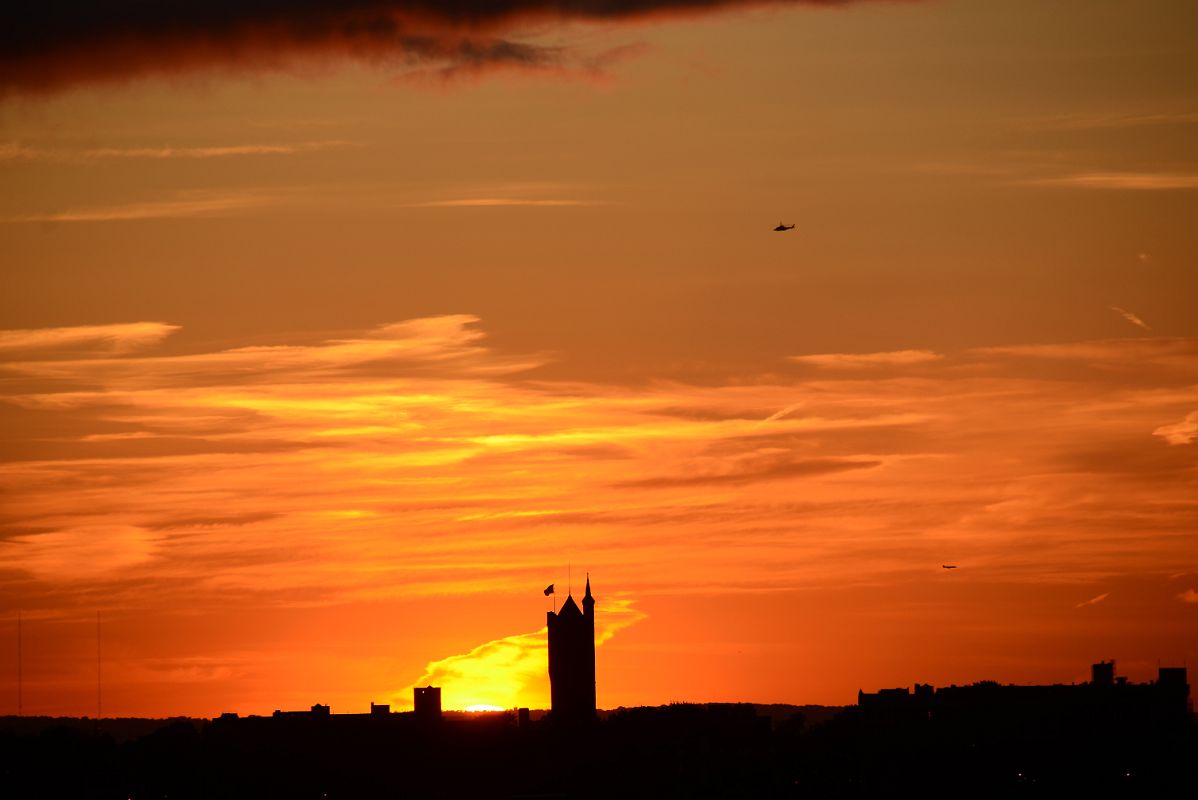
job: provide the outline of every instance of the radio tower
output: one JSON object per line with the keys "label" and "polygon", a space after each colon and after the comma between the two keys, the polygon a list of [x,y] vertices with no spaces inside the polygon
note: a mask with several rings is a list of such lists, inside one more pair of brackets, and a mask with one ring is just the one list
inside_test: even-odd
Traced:
{"label": "radio tower", "polygon": [[18,716],[23,716],[23,664],[22,641],[22,625],[21,610],[17,611],[17,646],[18,668]]}
{"label": "radio tower", "polygon": [[96,611],[96,657],[97,679],[97,720],[102,719],[101,666],[101,623],[100,612]]}

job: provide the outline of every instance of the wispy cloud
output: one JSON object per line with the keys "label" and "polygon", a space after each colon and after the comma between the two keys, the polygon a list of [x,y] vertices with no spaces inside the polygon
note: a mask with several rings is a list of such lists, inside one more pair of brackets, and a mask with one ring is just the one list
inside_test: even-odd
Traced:
{"label": "wispy cloud", "polygon": [[226,216],[271,204],[278,201],[278,196],[263,192],[249,192],[220,194],[192,192],[173,199],[155,200],[136,203],[73,209],[35,214],[16,215],[0,220],[7,223],[63,223],[86,222],[117,222],[162,219],[182,219]]}
{"label": "wispy cloud", "polygon": [[18,142],[4,142],[0,144],[0,161],[27,160],[32,160],[41,156],[42,152],[39,148],[35,148],[24,145]]}
{"label": "wispy cloud", "polygon": [[784,418],[792,413],[802,407],[803,403],[799,402],[800,403],[793,403],[775,412],[762,420],[761,419],[761,424],[765,424],[776,420]]}
{"label": "wispy cloud", "polygon": [[1171,445],[1188,445],[1198,440],[1198,411],[1192,411],[1182,420],[1176,423],[1160,426],[1153,431],[1154,435],[1162,437]]}
{"label": "wispy cloud", "polygon": [[787,454],[770,453],[763,455],[755,454],[745,458],[717,459],[718,471],[697,472],[688,469],[684,474],[647,477],[617,482],[617,486],[624,488],[657,489],[661,488],[739,486],[765,481],[824,475],[853,470],[869,469],[880,466],[882,462],[878,460],[856,459],[795,459]]}
{"label": "wispy cloud", "polygon": [[408,70],[398,76],[394,82],[403,85],[441,88],[469,81],[476,81],[499,74],[544,76],[565,80],[580,80],[602,85],[613,82],[612,69],[618,64],[649,52],[649,45],[638,42],[602,48],[595,52],[587,52],[585,48],[553,45],[532,45],[503,41],[490,46],[477,48],[435,65]]}
{"label": "wispy cloud", "polygon": [[1077,609],[1089,606],[1095,605],[1102,602],[1109,597],[1109,592],[1107,593],[1103,593],[1084,601],[1078,603],[1072,608]]}
{"label": "wispy cloud", "polygon": [[1035,120],[1031,127],[1043,129],[1072,130],[1107,129],[1184,125],[1198,125],[1198,111],[1168,111],[1167,112],[1067,114]]}
{"label": "wispy cloud", "polygon": [[122,524],[85,524],[48,532],[11,538],[6,544],[20,553],[20,562],[23,568],[42,580],[60,581],[97,580],[116,571],[143,564],[153,558],[156,548],[156,537],[148,531],[137,526]]}
{"label": "wispy cloud", "polygon": [[1198,604],[1198,591],[1192,588],[1188,588],[1176,596],[1183,602],[1189,604]]}
{"label": "wispy cloud", "polygon": [[1008,357],[1026,359],[1065,361],[1079,364],[1152,364],[1158,366],[1188,369],[1196,355],[1194,340],[1185,338],[1144,337],[1136,339],[1120,339],[1043,344],[994,346],[976,348],[971,352],[978,357]]}
{"label": "wispy cloud", "polygon": [[794,356],[790,357],[791,361],[802,364],[833,369],[859,369],[879,367],[897,367],[924,364],[942,359],[943,355],[927,350],[903,350],[858,354],[837,353]]}
{"label": "wispy cloud", "polygon": [[1151,328],[1136,314],[1117,306],[1111,306],[1110,309],[1119,315],[1128,322],[1145,331],[1151,332]]}
{"label": "wispy cloud", "polygon": [[445,208],[464,207],[470,208],[507,207],[564,207],[590,205],[596,205],[594,201],[588,201],[565,199],[540,199],[505,197],[489,197],[485,198],[466,198],[412,203],[407,207]]}
{"label": "wispy cloud", "polygon": [[0,330],[0,357],[12,358],[16,351],[43,351],[49,349],[67,349],[82,348],[95,349],[112,353],[123,353],[154,344],[178,330],[180,326],[159,322],[139,322],[133,323],[16,330]]}
{"label": "wispy cloud", "polygon": [[179,356],[131,358],[86,358],[28,361],[7,364],[9,371],[31,377],[145,389],[159,387],[230,386],[240,390],[250,386],[274,386],[296,382],[324,384],[337,378],[364,380],[407,375],[497,376],[529,369],[543,362],[537,356],[510,358],[496,356],[480,344],[484,334],[472,326],[479,320],[471,315],[449,315],[382,325],[357,337],[333,339],[310,345],[253,346]]}
{"label": "wispy cloud", "polygon": [[1087,172],[1024,180],[1019,182],[1028,185],[1099,190],[1155,191],[1186,190],[1198,188],[1198,173],[1184,172]]}
{"label": "wispy cloud", "polygon": [[259,155],[290,155],[333,148],[353,146],[352,142],[341,140],[326,140],[284,144],[239,144],[235,145],[130,147],[52,148],[31,146],[15,142],[0,143],[0,161],[40,161],[79,162],[118,159],[149,159],[153,160],[184,159],[190,160]]}

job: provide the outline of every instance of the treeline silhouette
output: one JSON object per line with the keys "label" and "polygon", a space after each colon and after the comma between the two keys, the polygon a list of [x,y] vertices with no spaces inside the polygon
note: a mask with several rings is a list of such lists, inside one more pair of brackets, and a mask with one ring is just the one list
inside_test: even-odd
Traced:
{"label": "treeline silhouette", "polygon": [[1198,797],[1198,738],[1192,714],[1105,717],[1092,703],[1081,714],[1059,707],[1044,713],[983,703],[969,711],[958,695],[953,713],[939,714],[904,704],[833,709],[735,704],[678,704],[611,711],[591,723],[566,726],[547,718],[532,723],[508,712],[428,719],[409,714],[366,715],[290,714],[280,716],[160,721],[10,718],[0,719],[0,793],[7,797],[169,798],[628,797],[895,797],[916,792],[926,797],[1106,797]]}

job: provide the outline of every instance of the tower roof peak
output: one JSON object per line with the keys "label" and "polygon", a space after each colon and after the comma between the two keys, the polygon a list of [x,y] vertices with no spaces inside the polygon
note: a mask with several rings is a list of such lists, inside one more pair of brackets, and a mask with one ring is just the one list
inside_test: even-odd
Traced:
{"label": "tower roof peak", "polygon": [[580,616],[583,614],[571,595],[568,595],[566,600],[558,613],[558,617]]}

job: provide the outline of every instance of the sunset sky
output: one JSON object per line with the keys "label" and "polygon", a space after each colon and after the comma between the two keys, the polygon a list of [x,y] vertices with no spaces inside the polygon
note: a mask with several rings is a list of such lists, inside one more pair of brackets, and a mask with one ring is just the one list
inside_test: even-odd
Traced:
{"label": "sunset sky", "polygon": [[547,706],[543,587],[579,593],[588,570],[598,602],[597,697],[602,708],[689,700],[852,704],[859,689],[929,683],[1082,681],[1099,658],[1140,682],[1162,665],[1198,664],[1198,6],[1191,0],[844,0],[756,2],[685,0],[324,0],[159,3],[20,2],[0,13],[0,715],[18,712],[17,614],[21,615],[24,714],[96,714],[96,613],[101,614],[104,715],[246,714],[329,703],[335,712],[366,711],[371,700],[410,708],[412,685],[442,685],[445,705]]}

